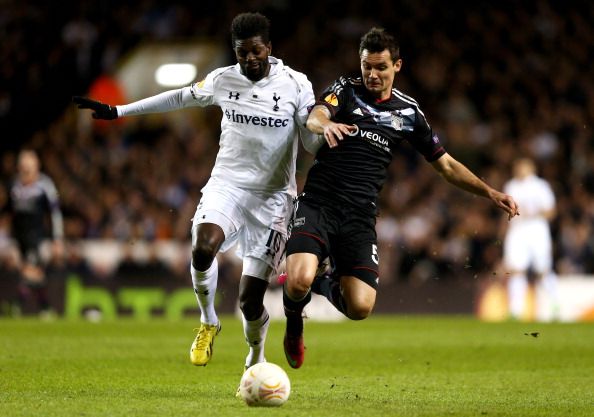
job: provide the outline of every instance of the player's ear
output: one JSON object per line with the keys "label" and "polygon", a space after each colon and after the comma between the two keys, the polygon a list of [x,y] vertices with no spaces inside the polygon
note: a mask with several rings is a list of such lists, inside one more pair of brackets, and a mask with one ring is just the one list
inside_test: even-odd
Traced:
{"label": "player's ear", "polygon": [[401,70],[402,64],[402,59],[398,58],[394,63],[394,72],[397,73]]}
{"label": "player's ear", "polygon": [[268,53],[268,55],[272,55],[272,45],[270,41],[266,44],[267,51]]}

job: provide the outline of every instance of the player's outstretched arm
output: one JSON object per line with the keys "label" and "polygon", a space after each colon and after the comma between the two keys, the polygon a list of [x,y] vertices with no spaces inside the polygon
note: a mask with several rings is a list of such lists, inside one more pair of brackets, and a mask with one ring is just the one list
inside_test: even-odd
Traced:
{"label": "player's outstretched arm", "polygon": [[460,188],[477,195],[490,199],[498,207],[505,211],[508,215],[508,219],[520,214],[518,206],[514,199],[510,196],[494,189],[479,178],[465,166],[446,153],[431,164],[431,165],[450,183]]}
{"label": "player's outstretched arm", "polygon": [[72,97],[72,101],[77,104],[79,109],[89,109],[93,110],[92,117],[96,119],[112,120],[118,118],[118,113],[116,107],[83,97],[79,96]]}
{"label": "player's outstretched arm", "polygon": [[94,110],[93,117],[97,119],[102,119],[111,120],[120,117],[146,114],[167,112],[191,106],[203,106],[211,104],[212,95],[206,94],[193,94],[191,85],[178,89],[171,90],[127,104],[112,106],[93,100],[83,97],[76,96],[72,99],[82,109],[89,109]]}

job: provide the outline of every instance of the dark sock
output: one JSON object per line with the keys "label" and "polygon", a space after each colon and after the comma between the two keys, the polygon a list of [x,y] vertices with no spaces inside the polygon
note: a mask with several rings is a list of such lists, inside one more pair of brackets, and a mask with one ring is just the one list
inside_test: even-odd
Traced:
{"label": "dark sock", "polygon": [[311,291],[301,300],[297,301],[290,299],[286,292],[286,287],[283,287],[283,300],[285,315],[287,319],[287,332],[292,334],[299,335],[303,332],[303,325],[302,314],[304,307],[311,301]]}
{"label": "dark sock", "polygon": [[319,294],[324,295],[342,314],[347,315],[347,309],[345,300],[341,293],[340,288],[340,282],[332,279],[323,279],[319,286],[320,292]]}
{"label": "dark sock", "polygon": [[285,308],[286,322],[286,330],[289,335],[298,336],[303,333],[303,320],[300,315],[291,314],[287,314],[287,310]]}
{"label": "dark sock", "polygon": [[44,286],[45,287],[40,287],[36,289],[37,295],[38,304],[41,311],[47,311],[50,309],[50,305],[49,301],[47,288]]}
{"label": "dark sock", "polygon": [[286,286],[283,286],[283,303],[285,308],[285,312],[289,314],[301,314],[305,306],[310,302],[311,298],[311,292],[309,292],[303,299],[296,301],[290,298],[287,293]]}
{"label": "dark sock", "polygon": [[332,280],[329,275],[325,274],[324,275],[316,276],[312,282],[311,291],[316,294],[321,295],[328,297],[329,291],[330,291],[329,287]]}

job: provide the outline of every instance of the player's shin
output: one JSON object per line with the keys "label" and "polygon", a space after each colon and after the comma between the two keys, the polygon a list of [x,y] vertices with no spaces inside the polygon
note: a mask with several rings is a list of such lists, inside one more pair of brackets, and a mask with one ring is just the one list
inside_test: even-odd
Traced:
{"label": "player's shin", "polygon": [[300,317],[304,308],[311,300],[311,292],[309,289],[304,296],[301,297],[292,295],[287,285],[286,281],[283,288],[283,302],[285,313],[287,317],[294,315],[298,315]]}
{"label": "player's shin", "polygon": [[247,320],[242,314],[244,334],[246,341],[250,349],[246,359],[245,365],[246,369],[254,364],[266,361],[264,354],[265,341],[270,321],[269,315],[265,308],[264,308],[260,317],[254,320]]}
{"label": "player's shin", "polygon": [[218,324],[219,321],[214,306],[214,301],[216,292],[218,277],[218,265],[216,257],[207,271],[197,271],[192,264],[191,269],[191,273],[194,291],[201,311],[201,322],[205,324],[214,325]]}
{"label": "player's shin", "polygon": [[285,334],[283,342],[286,359],[292,368],[300,368],[304,360],[303,325],[303,321],[302,314],[304,307],[308,304],[311,299],[311,291],[308,290],[307,294],[300,299],[293,299],[288,292],[286,281],[283,290],[283,302],[286,319],[286,325]]}

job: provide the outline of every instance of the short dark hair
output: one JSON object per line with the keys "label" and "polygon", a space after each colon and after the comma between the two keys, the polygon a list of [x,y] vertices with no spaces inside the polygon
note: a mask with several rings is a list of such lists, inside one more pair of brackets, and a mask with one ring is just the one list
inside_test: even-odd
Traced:
{"label": "short dark hair", "polygon": [[400,58],[400,50],[399,45],[396,39],[382,28],[374,27],[362,36],[359,49],[359,56],[365,50],[374,53],[381,52],[387,49],[390,53],[393,62]]}
{"label": "short dark hair", "polygon": [[261,14],[256,12],[257,13],[246,12],[248,13],[241,13],[234,18],[231,24],[231,36],[233,49],[237,40],[244,40],[259,35],[264,43],[269,43],[269,38],[270,22],[268,18]]}

